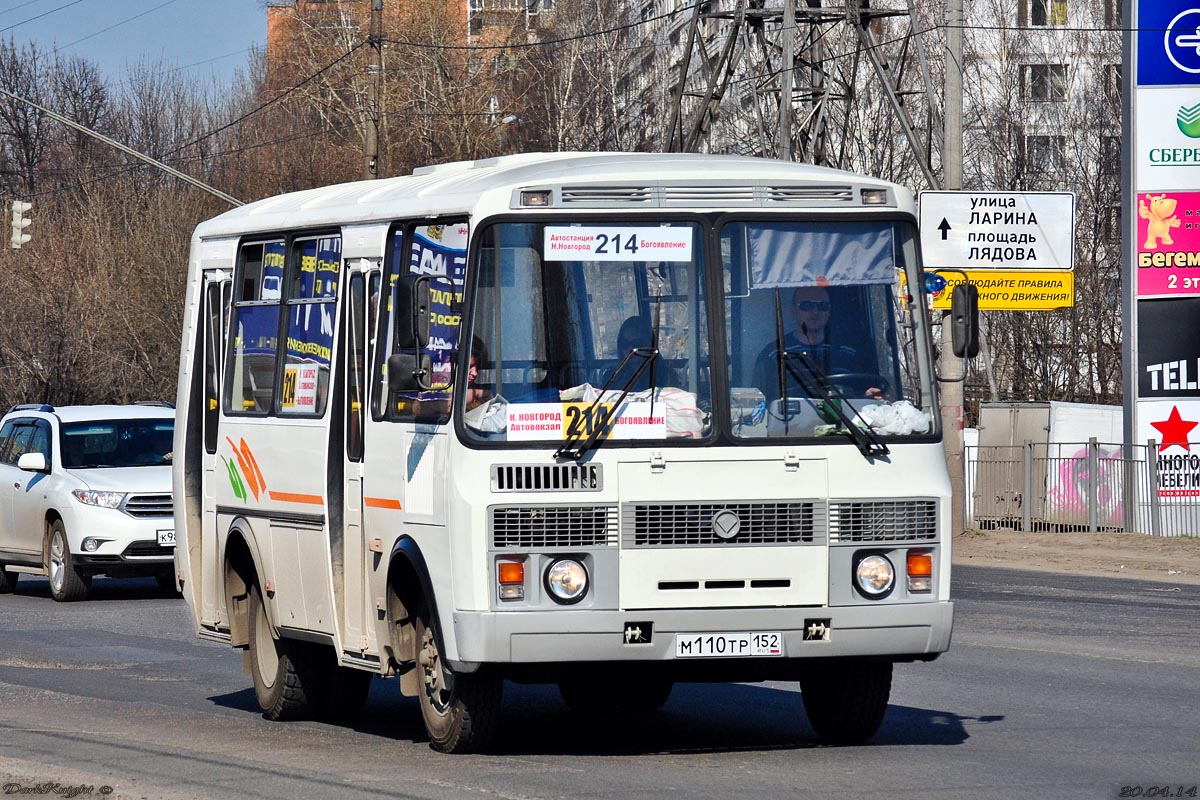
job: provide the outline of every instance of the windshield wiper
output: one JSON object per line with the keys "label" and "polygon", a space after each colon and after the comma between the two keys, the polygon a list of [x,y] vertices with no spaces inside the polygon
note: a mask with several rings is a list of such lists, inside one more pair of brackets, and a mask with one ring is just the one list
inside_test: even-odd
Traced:
{"label": "windshield wiper", "polygon": [[[585,455],[604,441],[601,437],[606,433],[612,422],[612,417],[620,408],[632,386],[646,369],[653,366],[659,357],[659,352],[656,346],[646,348],[634,348],[630,350],[604,385],[595,401],[584,411],[583,420],[592,420],[592,431],[580,445],[580,440],[584,438],[584,424],[579,425],[567,438],[554,454],[556,458],[569,458],[579,462]],[[636,369],[624,383],[619,396],[613,405],[612,410],[604,419],[597,419],[595,414],[609,388],[634,357],[642,359]],[[652,340],[657,344],[657,332]],[[651,383],[653,389],[653,377]]]}
{"label": "windshield wiper", "polygon": [[[833,414],[860,451],[866,457],[881,457],[890,454],[889,449],[868,426],[861,429],[846,412],[843,406],[848,406],[854,410],[847,396],[832,382],[808,352],[804,350],[788,351],[784,345],[782,330],[782,315],[779,293],[776,289],[776,317],[778,360],[780,379],[782,410],[787,434],[788,412],[786,390],[786,373],[790,373],[805,389],[815,390],[828,410]],[[795,368],[797,362],[809,372],[808,380]]]}

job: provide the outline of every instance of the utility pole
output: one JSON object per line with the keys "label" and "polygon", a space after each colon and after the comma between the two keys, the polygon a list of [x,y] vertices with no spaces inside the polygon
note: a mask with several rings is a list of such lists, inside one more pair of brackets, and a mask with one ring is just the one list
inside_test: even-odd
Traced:
{"label": "utility pole", "polygon": [[777,139],[778,145],[777,157],[781,160],[793,161],[791,130],[792,107],[794,87],[794,45],[796,33],[795,12],[795,0],[786,0],[783,7],[782,28],[782,69],[780,75],[780,91]]}
{"label": "utility pole", "polygon": [[[941,414],[948,471],[952,485],[951,534],[964,525],[964,504],[965,482],[963,434],[964,372],[963,361],[954,355],[952,344],[952,328],[948,312],[943,312],[941,328],[941,345],[938,373],[943,381],[941,395],[942,403]],[[957,191],[962,189],[962,130],[963,96],[962,72],[963,56],[963,0],[947,0],[945,79],[944,143],[942,153],[943,189]]]}
{"label": "utility pole", "polygon": [[379,105],[380,86],[382,71],[382,16],[383,0],[372,0],[371,15],[368,41],[371,62],[368,67],[368,107],[366,111],[366,126],[364,148],[364,179],[370,180],[378,177],[379,165],[379,122],[380,118]]}

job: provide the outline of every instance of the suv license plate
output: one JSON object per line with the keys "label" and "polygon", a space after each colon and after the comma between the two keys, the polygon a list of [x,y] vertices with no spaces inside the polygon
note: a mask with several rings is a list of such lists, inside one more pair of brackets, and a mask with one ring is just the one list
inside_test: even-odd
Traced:
{"label": "suv license plate", "polygon": [[736,633],[675,634],[675,654],[676,658],[699,657],[757,657],[784,656],[782,633],[778,632],[747,632]]}
{"label": "suv license plate", "polygon": [[174,547],[176,544],[176,533],[174,529],[168,530],[157,530],[157,541],[158,545],[163,546]]}

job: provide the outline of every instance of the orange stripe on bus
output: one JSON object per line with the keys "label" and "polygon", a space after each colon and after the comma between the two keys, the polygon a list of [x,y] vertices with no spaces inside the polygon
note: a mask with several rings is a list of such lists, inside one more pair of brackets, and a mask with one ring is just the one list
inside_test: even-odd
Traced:
{"label": "orange stripe on bus", "polygon": [[322,497],[317,495],[300,494],[294,493],[270,491],[269,495],[272,500],[318,505],[322,505],[324,501]]}
{"label": "orange stripe on bus", "polygon": [[399,500],[387,498],[364,497],[364,503],[367,507],[378,508],[382,508],[396,510],[401,510],[402,506]]}

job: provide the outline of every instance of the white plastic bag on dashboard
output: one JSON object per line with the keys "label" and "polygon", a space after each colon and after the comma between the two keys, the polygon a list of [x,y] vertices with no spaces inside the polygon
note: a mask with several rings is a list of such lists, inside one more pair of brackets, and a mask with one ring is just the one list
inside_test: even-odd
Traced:
{"label": "white plastic bag on dashboard", "polygon": [[928,413],[916,408],[910,401],[902,400],[889,404],[888,403],[868,405],[858,409],[858,416],[869,425],[871,429],[883,434],[904,435],[927,432],[930,428],[932,419]]}

